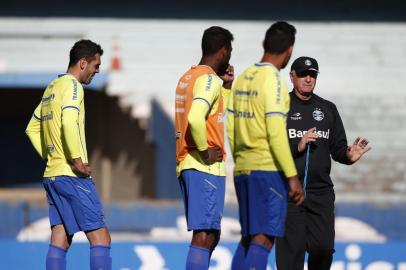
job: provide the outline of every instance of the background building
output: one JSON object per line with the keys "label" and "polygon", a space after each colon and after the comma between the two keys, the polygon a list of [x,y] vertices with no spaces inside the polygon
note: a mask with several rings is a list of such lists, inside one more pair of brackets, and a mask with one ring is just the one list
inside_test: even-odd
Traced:
{"label": "background building", "polygon": [[[7,259],[0,263],[0,269],[22,269],[28,265],[41,269],[44,261],[38,260],[45,252],[49,235],[46,202],[41,186],[42,162],[36,155],[24,133],[26,125],[47,84],[55,75],[66,71],[69,49],[79,38],[89,38],[101,44],[104,50],[101,71],[86,91],[87,131],[89,152],[96,183],[105,204],[107,221],[113,233],[114,269],[180,269],[176,258],[186,256],[188,235],[182,218],[183,210],[175,174],[173,118],[174,93],[178,79],[186,69],[200,59],[200,41],[203,30],[212,25],[220,25],[229,29],[234,35],[232,62],[237,73],[260,59],[262,38],[270,24],[279,19],[290,20],[298,30],[293,58],[304,55],[318,59],[321,73],[316,88],[317,93],[335,102],[345,125],[349,142],[360,136],[369,137],[373,149],[359,163],[350,167],[334,164],[332,176],[336,187],[337,201],[337,249],[333,270],[346,269],[350,263],[358,263],[362,269],[406,269],[405,243],[406,199],[405,139],[406,135],[406,93],[402,84],[406,74],[403,63],[406,58],[406,3],[401,1],[338,1],[329,3],[319,0],[309,3],[295,0],[283,3],[256,0],[251,2],[227,1],[206,1],[203,8],[190,1],[137,1],[133,3],[115,2],[44,1],[40,3],[23,0],[15,2],[2,3],[0,23],[0,118],[3,122],[0,134],[1,157],[0,182],[0,249]],[[228,176],[223,238],[225,242],[216,250],[214,270],[228,269],[239,231],[237,207],[232,179]],[[78,258],[70,269],[83,269],[85,245],[78,245],[69,253]],[[28,251],[31,255],[24,262],[14,256]],[[228,160],[228,171],[232,172],[232,160]],[[281,73],[289,80],[287,70]],[[75,241],[81,241],[83,236],[78,235]],[[384,266],[375,261],[387,262]]]}

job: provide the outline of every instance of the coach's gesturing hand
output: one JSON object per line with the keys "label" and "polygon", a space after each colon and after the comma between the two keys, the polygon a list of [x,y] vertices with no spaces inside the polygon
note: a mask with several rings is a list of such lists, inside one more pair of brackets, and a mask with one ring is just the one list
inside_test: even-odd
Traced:
{"label": "coach's gesturing hand", "polygon": [[290,190],[289,191],[289,197],[298,205],[302,204],[304,200],[304,192],[298,177],[297,176],[293,176],[288,178],[289,186]]}
{"label": "coach's gesturing hand", "polygon": [[362,156],[364,154],[370,150],[371,150],[371,147],[368,146],[369,142],[366,138],[362,138],[362,140],[359,136],[353,143],[352,145],[348,147],[347,154],[348,159],[352,162],[355,162],[359,160]]}
{"label": "coach's gesturing hand", "polygon": [[308,144],[315,141],[319,138],[319,136],[316,132],[316,127],[312,127],[314,128],[309,129],[303,136],[299,142],[298,147],[298,151],[301,152],[305,150],[307,145]]}
{"label": "coach's gesturing hand", "polygon": [[199,151],[199,154],[204,162],[208,165],[210,165],[216,162],[219,162],[223,160],[223,153],[221,148],[216,146],[216,147],[209,148],[205,149],[207,150]]}

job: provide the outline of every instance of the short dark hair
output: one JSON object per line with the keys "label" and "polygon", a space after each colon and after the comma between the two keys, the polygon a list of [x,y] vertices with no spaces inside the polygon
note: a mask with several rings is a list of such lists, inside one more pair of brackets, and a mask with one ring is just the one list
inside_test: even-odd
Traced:
{"label": "short dark hair", "polygon": [[274,54],[278,54],[282,53],[288,49],[288,48],[294,44],[295,38],[296,30],[294,26],[286,22],[282,21],[278,21],[270,26],[266,33],[264,43],[264,48],[265,52]]}
{"label": "short dark hair", "polygon": [[204,31],[203,37],[202,40],[202,52],[204,56],[213,54],[217,52],[222,48],[225,47],[231,49],[231,43],[234,39],[233,36],[230,31],[221,27],[217,26],[212,26]]}
{"label": "short dark hair", "polygon": [[69,66],[67,67],[71,67],[75,65],[81,58],[85,58],[89,62],[94,59],[94,58],[97,53],[101,55],[103,54],[103,50],[99,44],[97,44],[90,40],[86,40],[82,39],[82,40],[77,41],[71,49],[70,52],[70,57]]}

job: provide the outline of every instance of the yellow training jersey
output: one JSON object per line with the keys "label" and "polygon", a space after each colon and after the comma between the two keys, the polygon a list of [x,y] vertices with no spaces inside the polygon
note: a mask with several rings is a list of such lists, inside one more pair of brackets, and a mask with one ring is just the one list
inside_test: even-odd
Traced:
{"label": "yellow training jersey", "polygon": [[41,102],[35,110],[26,132],[35,148],[42,158],[47,160],[46,168],[44,173],[44,177],[50,177],[64,175],[73,176],[77,176],[72,169],[69,161],[75,158],[81,158],[83,163],[88,163],[85,136],[85,118],[84,93],[82,85],[77,81],[75,77],[69,74],[63,74],[49,84],[44,93]]}
{"label": "yellow training jersey", "polygon": [[[193,169],[214,175],[225,176],[225,161],[217,162],[211,165],[205,164],[198,153],[198,149],[203,150],[209,147],[213,147],[217,146],[223,149],[225,159],[224,136],[223,97],[227,95],[226,90],[222,89],[222,81],[210,67],[203,65],[199,65],[193,67],[184,74],[179,80],[176,92],[176,100],[175,104],[176,110],[175,116],[177,147],[177,175],[179,176],[182,170],[189,169]],[[189,122],[201,121],[198,119],[202,119],[202,129],[194,130],[190,128]],[[202,110],[191,110],[195,102]]]}
{"label": "yellow training jersey", "polygon": [[297,174],[289,146],[286,128],[286,116],[289,110],[290,99],[285,82],[281,77],[278,70],[271,63],[258,63],[247,68],[237,79],[234,83],[230,100],[227,107],[228,113],[227,133],[235,162],[235,171],[265,170],[270,171],[283,171],[287,177],[293,176]]}

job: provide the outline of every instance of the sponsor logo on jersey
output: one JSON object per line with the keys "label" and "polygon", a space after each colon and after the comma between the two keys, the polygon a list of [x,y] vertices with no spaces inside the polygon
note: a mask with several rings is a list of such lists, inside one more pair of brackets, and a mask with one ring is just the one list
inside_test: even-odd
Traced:
{"label": "sponsor logo on jersey", "polygon": [[192,77],[192,75],[188,74],[190,75],[187,75],[183,78],[186,80],[190,80]]}
{"label": "sponsor logo on jersey", "polygon": [[322,121],[324,118],[324,113],[320,110],[322,109],[316,108],[315,108],[312,115],[313,115],[313,118],[317,121]]}
{"label": "sponsor logo on jersey", "polygon": [[223,123],[224,121],[223,113],[218,113],[217,118],[217,122],[219,123]]}
{"label": "sponsor logo on jersey", "polygon": [[276,74],[277,84],[276,102],[276,104],[280,104],[281,100],[281,82],[280,77],[278,72],[274,73]]}
{"label": "sponsor logo on jersey", "polygon": [[53,100],[54,100],[55,96],[53,92],[51,95],[47,96],[42,98],[42,103],[48,103]]}
{"label": "sponsor logo on jersey", "polygon": [[302,118],[301,114],[298,112],[293,114],[292,114],[290,118],[292,120],[301,120]]}
{"label": "sponsor logo on jersey", "polygon": [[211,86],[212,84],[213,78],[211,74],[209,74],[208,77],[207,86],[206,84],[206,89],[204,90],[209,91],[210,91]]}
{"label": "sponsor logo on jersey", "polygon": [[235,95],[238,96],[256,96],[254,97],[258,96],[258,91],[256,90],[241,90],[237,89],[235,92]]}
{"label": "sponsor logo on jersey", "polygon": [[52,145],[47,145],[47,149],[48,153],[51,153],[55,151],[55,147]]}
{"label": "sponsor logo on jersey", "polygon": [[180,139],[181,137],[181,132],[179,131],[177,131],[175,135],[176,140],[177,139]]}
{"label": "sponsor logo on jersey", "polygon": [[181,107],[180,108],[176,108],[175,111],[177,113],[184,113],[185,112],[185,108]]}
{"label": "sponsor logo on jersey", "polygon": [[72,79],[73,85],[73,93],[72,100],[77,100],[78,96],[78,90],[77,83],[76,81]]}
{"label": "sponsor logo on jersey", "polygon": [[[288,129],[288,134],[290,139],[297,138],[302,138],[307,132],[307,130],[303,131],[298,130],[294,129]],[[316,133],[318,134],[319,138],[329,139],[329,134],[330,130],[328,129],[327,131],[317,130]]]}
{"label": "sponsor logo on jersey", "polygon": [[250,118],[255,118],[255,114],[254,112],[244,111],[236,111],[235,113],[235,117],[240,118],[247,118],[252,119]]}
{"label": "sponsor logo on jersey", "polygon": [[182,89],[186,89],[187,88],[189,84],[187,83],[182,82],[180,81],[178,85],[179,88]]}
{"label": "sponsor logo on jersey", "polygon": [[244,75],[244,80],[251,80],[249,81],[253,80],[258,71],[256,71],[252,73],[250,77],[249,75]]}
{"label": "sponsor logo on jersey", "polygon": [[175,98],[176,102],[179,103],[184,103],[186,99],[187,95],[185,94],[186,95],[181,95],[177,94]]}
{"label": "sponsor logo on jersey", "polygon": [[51,111],[50,113],[47,114],[42,116],[41,120],[44,121],[52,120],[53,119],[53,115]]}
{"label": "sponsor logo on jersey", "polygon": [[176,104],[175,109],[175,113],[184,113],[185,111],[184,104],[187,96],[185,93],[184,95],[176,94],[175,101]]}

